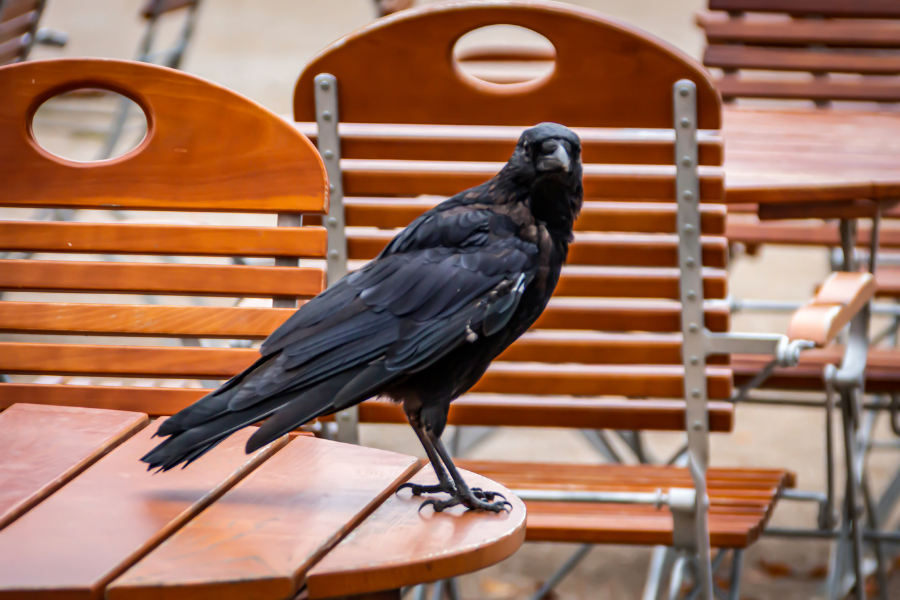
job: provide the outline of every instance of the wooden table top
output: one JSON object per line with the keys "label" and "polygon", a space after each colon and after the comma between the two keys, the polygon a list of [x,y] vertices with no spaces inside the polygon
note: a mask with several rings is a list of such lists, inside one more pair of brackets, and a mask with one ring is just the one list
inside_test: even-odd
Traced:
{"label": "wooden table top", "polygon": [[877,112],[838,109],[824,110],[820,109],[754,108],[725,106],[723,133],[725,145],[726,198],[728,203],[773,203],[867,199],[880,201],[900,198],[900,111],[885,110]]}
{"label": "wooden table top", "polygon": [[432,470],[414,457],[303,436],[282,439],[248,456],[243,449],[252,427],[236,433],[189,468],[151,475],[137,459],[159,441],[152,437],[161,421],[151,422],[141,413],[17,404],[0,415],[0,561],[0,598],[101,598],[138,600],[207,597],[273,599],[291,598],[306,584],[310,598],[359,595],[459,575],[489,566],[511,555],[524,541],[525,505],[491,481],[469,474],[472,484],[496,489],[509,497],[515,506],[511,514],[466,513],[458,507],[441,514],[417,510],[421,500],[392,494],[398,484],[407,480],[434,481]]}

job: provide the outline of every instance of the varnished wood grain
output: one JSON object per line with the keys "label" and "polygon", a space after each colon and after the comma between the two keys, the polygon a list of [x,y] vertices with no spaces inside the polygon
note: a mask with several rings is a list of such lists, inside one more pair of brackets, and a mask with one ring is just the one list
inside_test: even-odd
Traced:
{"label": "varnished wood grain", "polygon": [[794,340],[801,339],[815,342],[818,347],[824,347],[834,339],[850,321],[876,294],[876,279],[871,273],[837,272],[832,274],[821,286],[813,300],[794,313],[788,328],[788,337]]}
{"label": "varnished wood grain", "polygon": [[[391,160],[420,160],[431,161],[460,160],[494,162],[504,162],[509,159],[524,128],[507,126],[494,126],[402,124],[343,123],[339,125],[342,158],[377,158]],[[639,130],[572,127],[582,141],[582,161],[587,164],[671,165],[674,149],[674,133],[670,130]],[[698,164],[713,166],[722,164],[723,144],[720,137],[710,132],[701,132],[698,137]],[[317,139],[316,123],[293,123],[297,129],[313,141]]]}
{"label": "varnished wood grain", "polygon": [[[676,207],[675,203],[606,201],[586,200],[575,226],[576,231],[632,232],[637,233],[676,233]],[[385,228],[405,227],[414,219],[437,204],[438,200],[427,198],[418,199],[398,198],[347,198],[344,203],[346,223],[348,227],[363,226]],[[706,204],[700,207],[702,233],[710,235],[719,235],[725,232],[726,209],[722,206]],[[310,224],[318,217],[309,217]]]}
{"label": "varnished wood grain", "polygon": [[0,221],[0,246],[4,251],[156,255],[265,257],[293,257],[308,258],[325,256],[327,234],[323,227],[224,227],[163,224],[126,224],[10,221]]}
{"label": "varnished wood grain", "polygon": [[21,404],[16,404],[0,414],[0,491],[0,530],[24,514],[99,459],[147,425],[147,416],[143,413]]}
{"label": "varnished wood grain", "polygon": [[243,297],[313,297],[324,289],[325,272],[323,268],[309,267],[304,268],[236,265],[202,265],[26,260],[5,260],[0,271],[0,288],[17,291],[139,293],[169,295]]}
{"label": "varnished wood grain", "polygon": [[785,13],[799,16],[816,15],[827,17],[876,18],[900,18],[900,6],[890,0],[709,0],[709,9],[716,10]]}
{"label": "varnished wood grain", "polygon": [[[420,514],[418,510],[421,500],[403,492],[398,496],[391,496],[346,539],[342,542],[309,572],[307,583],[310,598],[327,598],[336,596],[360,594],[449,578],[479,570],[508,558],[520,547],[524,540],[526,511],[523,503],[506,489],[479,475],[463,472],[468,485],[503,493],[514,505],[509,513],[488,514],[466,511],[460,506],[435,515],[427,509]],[[411,481],[422,484],[433,484],[438,480],[427,464]]]}
{"label": "varnished wood grain", "polygon": [[161,422],[157,421],[137,434],[77,477],[52,496],[0,532],[0,598],[31,598],[100,599],[108,583],[200,512],[284,444],[285,438],[247,458],[243,447],[252,430],[243,430],[233,435],[187,470],[178,469],[156,475],[147,472],[139,458],[159,442],[151,437]]}
{"label": "varnished wood grain", "polygon": [[[672,543],[672,517],[670,512],[650,506],[632,505],[528,502],[527,540],[651,545]],[[483,475],[511,489],[557,489],[609,491],[636,491],[651,492],[672,487],[692,487],[693,483],[686,468],[640,465],[571,465],[551,463],[508,463],[497,461],[460,461],[464,468]],[[780,489],[794,486],[793,475],[783,470],[711,468],[707,474],[708,493],[710,498],[709,528],[713,547],[746,547],[757,539],[769,517]]]}
{"label": "varnished wood grain", "polygon": [[[720,102],[708,74],[680,51],[651,39],[643,33],[591,11],[561,4],[516,2],[428,5],[404,11],[351,34],[324,50],[305,67],[297,83],[294,96],[294,121],[314,122],[313,77],[324,72],[337,76],[342,121],[364,123],[408,123],[527,126],[540,121],[554,121],[574,126],[597,127],[672,127],[671,89],[675,82],[686,77],[698,85],[699,124],[702,129],[719,129]],[[547,79],[507,88],[475,79],[462,73],[452,60],[453,45],[460,36],[477,28],[498,24],[518,25],[544,35],[556,47],[556,68]],[[369,98],[373,81],[378,81],[378,102],[349,102],[351,98]],[[578,95],[557,92],[576,89],[583,90]],[[541,106],[539,117],[533,107]]]}
{"label": "varnished wood grain", "polygon": [[264,339],[293,313],[294,309],[272,308],[103,304],[84,304],[45,302],[25,302],[3,301],[0,305],[0,332],[11,333],[70,334],[116,336],[152,336],[182,338],[227,339]]}
{"label": "varnished wood grain", "polygon": [[[152,598],[191,599],[202,597],[233,599],[279,600],[293,596],[301,586],[309,569],[325,555],[421,466],[415,458],[394,453],[307,437],[298,437],[272,458],[113,583],[107,593],[108,600],[140,600]],[[402,533],[385,543],[401,545],[408,543]],[[409,518],[418,518],[417,506],[408,505]],[[481,540],[492,537],[483,533],[475,538]]]}
{"label": "varnished wood grain", "polygon": [[[0,89],[4,90],[4,100],[0,105],[0,136],[5,140],[0,150],[0,178],[4,183],[0,204],[8,206],[62,207],[255,212],[326,212],[328,199],[327,180],[322,163],[310,142],[267,109],[229,90],[183,72],[147,64],[124,61],[88,59],[63,59],[50,61],[30,61],[0,68]],[[109,88],[134,100],[146,112],[149,130],[146,139],[134,150],[121,157],[99,163],[76,163],[57,157],[40,148],[31,134],[30,119],[43,101],[59,93],[85,87]]]}

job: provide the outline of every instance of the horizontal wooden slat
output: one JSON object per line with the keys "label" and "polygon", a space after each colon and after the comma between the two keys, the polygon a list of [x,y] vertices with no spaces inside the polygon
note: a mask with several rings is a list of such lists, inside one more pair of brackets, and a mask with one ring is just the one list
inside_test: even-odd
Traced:
{"label": "horizontal wooden slat", "polygon": [[[341,156],[346,159],[358,159],[507,162],[524,128],[501,126],[453,126],[428,125],[340,123]],[[582,140],[582,163],[594,164],[672,165],[674,153],[674,132],[670,130],[573,128]],[[708,132],[700,132],[698,136],[699,164],[707,166],[721,165],[724,158],[722,138]],[[295,127],[313,141],[317,139],[317,129],[315,123],[294,123]]]}
{"label": "horizontal wooden slat", "polygon": [[[577,232],[573,243],[570,247],[567,264],[572,265],[649,266],[675,267],[678,263],[678,241],[675,235],[629,235]],[[368,260],[374,258],[395,235],[396,231],[349,230],[347,238],[349,258],[354,259],[363,259]],[[703,265],[722,268],[727,266],[728,247],[725,238],[703,238]]]}
{"label": "horizontal wooden slat", "polygon": [[900,101],[900,83],[889,81],[844,82],[813,80],[805,82],[760,80],[726,77],[717,80],[717,87],[725,98],[741,97],[748,98],[799,99],[886,102]]}
{"label": "horizontal wooden slat", "polygon": [[475,46],[460,49],[453,54],[458,62],[477,61],[502,62],[513,62],[529,60],[536,61],[551,61],[556,59],[556,53],[554,47],[519,45]]}
{"label": "horizontal wooden slat", "polygon": [[752,47],[733,45],[710,45],[705,49],[703,61],[706,66],[730,69],[758,69],[782,71],[835,72],[877,75],[890,75],[900,73],[900,53],[887,54],[880,50],[862,51],[858,50],[822,49],[801,49]]}
{"label": "horizontal wooden slat", "polygon": [[866,21],[822,19],[796,19],[780,21],[764,20],[747,17],[732,19],[720,14],[700,14],[697,18],[698,24],[703,28],[710,43],[723,43],[734,42],[759,45],[790,45],[804,46],[815,44],[833,47],[892,48],[900,48],[900,21]]}
{"label": "horizontal wooden slat", "polygon": [[293,313],[295,309],[277,308],[101,304],[83,304],[40,302],[22,302],[0,301],[0,332],[9,333],[69,334],[119,336],[142,335],[181,338],[264,339]]}
{"label": "horizontal wooden slat", "polygon": [[[463,426],[498,426],[602,428],[636,430],[683,431],[685,424],[685,404],[683,400],[639,400],[522,396],[467,394],[451,403],[448,424]],[[407,422],[405,414],[399,405],[382,401],[368,401],[360,405],[360,422],[401,424]],[[708,404],[710,431],[731,432],[734,423],[733,403],[714,401]],[[332,416],[322,420],[333,420]]]}
{"label": "horizontal wooden slat", "polygon": [[40,0],[7,0],[4,4],[4,9],[2,17],[4,21],[10,20],[16,17],[31,11],[35,11],[40,5]]}
{"label": "horizontal wooden slat", "polygon": [[[536,322],[534,327],[550,329],[590,329],[600,331],[629,331],[670,332],[681,331],[681,306],[678,302],[662,301],[641,302],[617,300],[600,302],[588,299],[560,298],[551,298],[549,305]],[[730,314],[727,307],[720,307],[705,308],[705,325],[712,331],[722,332],[729,330]]]}
{"label": "horizontal wooden slat", "polygon": [[324,270],[319,268],[268,267],[247,266],[193,265],[25,260],[5,260],[0,263],[0,289],[21,291],[143,293],[151,294],[241,297],[305,297],[317,295],[324,287]]}
{"label": "horizontal wooden slat", "polygon": [[[483,183],[498,173],[505,163],[479,162],[455,162],[342,159],[344,191],[348,196],[382,196],[451,195]],[[605,197],[674,200],[675,182],[675,167],[652,165],[603,165],[589,164],[584,166],[584,192],[587,197]],[[723,198],[724,186],[721,171],[715,167],[700,167],[700,199],[715,201]]]}
{"label": "horizontal wooden slat", "polygon": [[[175,347],[150,347],[0,342],[0,372],[12,374],[41,374],[210,379],[226,379],[252,364],[259,356],[257,351],[251,349]],[[488,393],[591,395],[617,395],[633,397],[677,398],[683,396],[683,370],[680,366],[610,365],[591,365],[495,362],[473,390]],[[709,397],[716,399],[729,398],[731,391],[731,374],[727,368],[709,367]]]}
{"label": "horizontal wooden slat", "polygon": [[873,18],[900,18],[900,6],[893,0],[709,0],[709,9],[714,10],[781,13],[787,13],[800,16],[813,15],[828,17]]}
{"label": "horizontal wooden slat", "polygon": [[[594,427],[600,428],[681,431],[684,427],[685,404],[683,400],[629,400],[610,398],[579,398],[548,396],[479,394],[464,395],[451,405],[449,423],[454,425],[501,426]],[[202,389],[68,385],[12,383],[0,386],[0,410],[26,398],[29,403],[122,410],[139,410],[152,416],[171,415],[188,406],[210,391]],[[359,417],[362,423],[407,423],[402,408],[390,402],[371,400],[360,404]],[[731,432],[734,422],[733,404],[725,401],[708,402],[710,430],[716,432]]]}
{"label": "horizontal wooden slat", "polygon": [[[670,545],[672,541],[672,517],[669,511],[661,511],[652,506],[572,503],[527,502],[528,514],[527,540],[630,544],[657,544]],[[484,475],[511,489],[550,489],[647,492],[694,486],[686,468],[642,465],[578,465],[525,463],[492,461],[459,461],[464,468]],[[758,469],[710,469],[706,475],[710,502],[709,526],[712,545],[716,547],[746,547],[757,539],[770,515],[781,490],[793,485],[793,474],[785,471]]]}
{"label": "horizontal wooden slat", "polygon": [[[840,234],[837,224],[812,221],[805,223],[788,223],[751,221],[743,219],[728,219],[726,236],[729,241],[747,244],[773,244],[834,247],[840,246]],[[883,248],[900,248],[900,229],[885,227],[879,229],[879,246]],[[857,244],[861,247],[870,245],[871,228],[865,223],[860,223],[857,239]]]}
{"label": "horizontal wooden slat", "polygon": [[[280,308],[210,307],[108,304],[85,304],[0,301],[0,333],[68,334],[116,336],[148,336],[182,338],[264,339],[293,313],[294,309]],[[674,302],[660,301],[636,303],[632,301],[611,301],[600,303],[589,300],[566,298],[553,298],[535,327],[565,330],[593,329],[600,331],[638,331],[661,332],[680,331],[680,305]],[[728,326],[728,313],[726,308],[707,308],[706,325],[713,331],[725,331]]]}
{"label": "horizontal wooden slat", "polygon": [[31,30],[32,26],[37,19],[37,14],[33,12],[23,14],[11,19],[7,19],[4,15],[4,19],[0,25],[0,43],[5,42],[15,37],[21,36]]}
{"label": "horizontal wooden slat", "polygon": [[136,224],[0,221],[0,251],[118,254],[263,257],[324,257],[327,243],[327,233],[322,227],[225,227],[160,224]]}
{"label": "horizontal wooden slat", "polygon": [[27,45],[24,37],[16,37],[0,44],[0,65],[5,64],[19,57]]}
{"label": "horizontal wooden slat", "polygon": [[[607,298],[647,298],[680,299],[680,271],[676,268],[644,268],[565,266],[555,292],[556,296],[596,297]],[[727,297],[727,275],[725,271],[714,269],[704,268],[704,299],[720,299]]]}
{"label": "horizontal wooden slat", "polygon": [[[630,232],[641,233],[676,233],[677,206],[673,203],[588,201],[584,202],[581,213],[575,225],[576,231]],[[437,205],[440,201],[436,199],[379,198],[346,198],[344,202],[346,225],[351,226],[366,226],[390,229],[404,227],[421,214]],[[722,206],[711,204],[701,205],[701,228],[704,234],[717,235],[724,233],[726,209]],[[313,223],[319,218],[312,216],[303,218]]]}

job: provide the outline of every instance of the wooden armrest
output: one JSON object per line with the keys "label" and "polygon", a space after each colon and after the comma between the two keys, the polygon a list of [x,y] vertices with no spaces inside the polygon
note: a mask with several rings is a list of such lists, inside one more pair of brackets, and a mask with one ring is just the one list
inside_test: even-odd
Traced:
{"label": "wooden armrest", "polygon": [[812,341],[819,347],[827,345],[841,330],[873,297],[876,289],[875,278],[869,273],[840,272],[832,274],[821,287],[813,300],[795,312],[789,325],[788,336],[792,341],[800,339]]}

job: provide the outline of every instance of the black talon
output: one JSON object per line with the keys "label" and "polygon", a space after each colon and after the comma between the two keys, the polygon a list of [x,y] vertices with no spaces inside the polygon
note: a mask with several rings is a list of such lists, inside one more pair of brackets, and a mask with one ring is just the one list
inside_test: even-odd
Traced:
{"label": "black talon", "polygon": [[507,500],[503,494],[497,492],[487,491],[477,487],[472,487],[474,488],[469,488],[475,497],[482,500],[491,501],[497,497],[501,498],[505,501]]}
{"label": "black talon", "polygon": [[404,489],[410,489],[413,496],[420,496],[424,494],[430,494],[445,493],[452,496],[455,495],[456,491],[455,487],[450,484],[422,485],[408,482],[403,484],[402,484],[396,489],[395,494],[399,494],[400,491]]}

